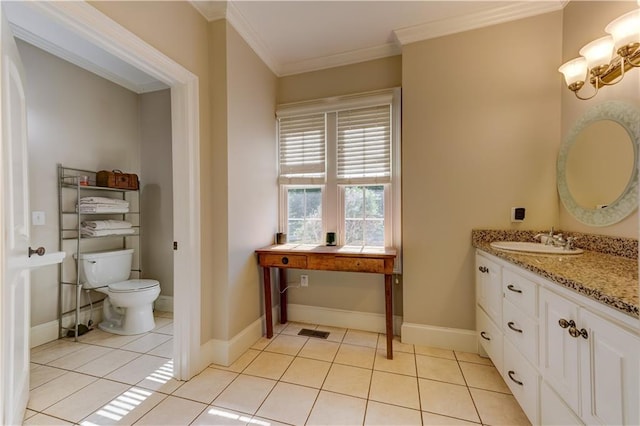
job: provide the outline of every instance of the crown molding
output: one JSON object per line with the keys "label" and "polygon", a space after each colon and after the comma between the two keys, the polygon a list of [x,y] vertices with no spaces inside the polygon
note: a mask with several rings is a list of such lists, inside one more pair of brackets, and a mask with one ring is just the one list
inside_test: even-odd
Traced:
{"label": "crown molding", "polygon": [[401,48],[395,43],[388,43],[378,46],[350,51],[328,56],[313,58],[296,62],[284,64],[280,70],[279,76],[284,76],[314,71],[357,63],[401,54]]}
{"label": "crown molding", "polygon": [[270,69],[274,73],[279,77],[279,66],[277,62],[271,55],[269,49],[257,32],[253,29],[246,19],[230,0],[222,1],[198,0],[189,0],[193,7],[210,22],[221,19],[226,19],[260,58]]}
{"label": "crown molding", "polygon": [[532,1],[503,5],[492,9],[457,17],[445,19],[396,30],[394,30],[395,38],[400,46],[415,42],[489,26],[560,10],[566,5],[569,1]]}
{"label": "crown molding", "polygon": [[569,0],[538,1],[522,2],[500,6],[473,14],[422,24],[392,31],[396,41],[377,46],[294,62],[282,64],[274,58],[268,46],[234,4],[234,0],[220,1],[188,0],[208,21],[226,19],[274,74],[279,77],[314,71],[357,63],[402,54],[401,48],[406,44],[502,23],[559,10],[565,7]]}
{"label": "crown molding", "polygon": [[225,1],[215,1],[193,0],[189,0],[193,7],[208,21],[213,21],[226,18],[227,2]]}
{"label": "crown molding", "polygon": [[246,19],[235,6],[232,2],[227,2],[226,11],[226,19],[267,66],[276,76],[280,76],[280,67],[277,61],[272,56],[268,47],[256,31],[251,26]]}
{"label": "crown molding", "polygon": [[[375,47],[351,51],[323,57],[319,57],[292,63],[280,64],[272,55],[267,45],[235,6],[233,1],[215,2],[200,0],[190,0],[191,4],[209,21],[225,18],[275,75],[279,77],[357,63],[401,54],[401,49],[394,43],[389,43]],[[214,9],[210,6],[214,3],[224,4],[224,7],[218,7]]]}

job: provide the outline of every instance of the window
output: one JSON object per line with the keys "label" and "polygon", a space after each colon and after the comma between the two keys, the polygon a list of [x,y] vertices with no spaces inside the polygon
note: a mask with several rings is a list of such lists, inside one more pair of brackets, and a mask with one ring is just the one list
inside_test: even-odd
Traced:
{"label": "window", "polygon": [[345,207],[344,212],[344,244],[351,246],[377,246],[381,247],[385,246],[384,231],[385,224],[384,211],[384,187],[379,184],[374,186],[346,186],[344,189],[344,203]]}
{"label": "window", "polygon": [[400,248],[400,185],[399,88],[368,94],[279,106],[278,111],[280,210],[280,229],[288,234],[288,242],[323,244],[325,232],[337,232],[339,245]]}
{"label": "window", "polygon": [[287,226],[286,230],[288,242],[292,242],[304,244],[310,244],[319,243],[322,239],[323,232],[322,221],[322,192],[320,187],[288,187],[286,196],[287,204]]}

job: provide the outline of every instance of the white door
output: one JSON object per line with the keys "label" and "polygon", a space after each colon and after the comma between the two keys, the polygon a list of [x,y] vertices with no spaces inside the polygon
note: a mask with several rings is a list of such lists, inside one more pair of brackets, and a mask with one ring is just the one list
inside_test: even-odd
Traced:
{"label": "white door", "polygon": [[0,251],[2,266],[0,286],[0,326],[1,336],[0,363],[0,423],[7,425],[21,424],[28,399],[29,383],[30,274],[28,253],[30,240],[29,215],[26,122],[26,109],[22,69],[17,48],[2,7],[0,7],[0,24],[1,28],[0,61],[1,82],[0,89],[0,122],[1,132],[0,169],[1,196],[0,223],[3,242]]}

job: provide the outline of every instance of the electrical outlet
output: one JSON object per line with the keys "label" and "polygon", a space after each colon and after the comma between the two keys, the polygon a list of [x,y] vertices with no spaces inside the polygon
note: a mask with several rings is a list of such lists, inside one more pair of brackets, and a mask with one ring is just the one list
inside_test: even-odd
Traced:
{"label": "electrical outlet", "polygon": [[301,287],[308,287],[309,284],[308,279],[308,275],[301,275],[300,278],[300,283]]}

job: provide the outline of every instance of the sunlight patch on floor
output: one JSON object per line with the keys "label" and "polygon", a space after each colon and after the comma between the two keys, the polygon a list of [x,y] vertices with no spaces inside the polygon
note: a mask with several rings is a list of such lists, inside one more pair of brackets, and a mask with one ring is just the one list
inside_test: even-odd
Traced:
{"label": "sunlight patch on floor", "polygon": [[[122,419],[153,394],[153,392],[148,390],[132,387],[114,399],[93,414],[98,415],[116,422]],[[162,384],[166,383],[173,378],[173,359],[168,361],[145,378]],[[98,426],[97,424],[87,421],[82,421],[81,426]]]}

